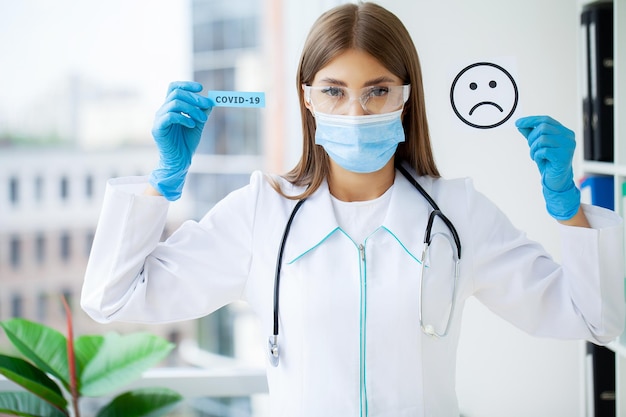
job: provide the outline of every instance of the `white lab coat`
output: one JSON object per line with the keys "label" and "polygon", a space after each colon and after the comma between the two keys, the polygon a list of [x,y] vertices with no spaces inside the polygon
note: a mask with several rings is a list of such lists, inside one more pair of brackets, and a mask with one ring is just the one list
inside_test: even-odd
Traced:
{"label": "white lab coat", "polygon": [[[614,212],[597,207],[583,207],[593,229],[561,226],[563,267],[553,261],[543,248],[514,227],[494,204],[474,189],[471,180],[418,179],[457,228],[462,244],[458,298],[449,336],[439,339],[426,336],[418,325],[420,260],[429,205],[401,174],[397,174],[384,224],[364,241],[364,253],[337,225],[327,184],[323,184],[304,204],[294,220],[285,249],[280,291],[280,365],[267,368],[273,416],[292,417],[372,417],[459,416],[455,388],[456,352],[464,300],[473,295],[497,314],[532,335],[569,339],[576,338],[608,343],[622,332],[624,316],[622,221]],[[271,336],[274,274],[278,248],[287,220],[295,203],[278,195],[261,173],[253,173],[249,185],[230,194],[199,221],[187,221],[164,243],[159,243],[169,203],[164,198],[139,195],[145,187],[145,177],[110,180],[84,283],[81,306],[96,321],[166,322],[201,317],[234,300],[246,300],[259,315],[264,333]],[[284,183],[286,191],[301,192]]]}

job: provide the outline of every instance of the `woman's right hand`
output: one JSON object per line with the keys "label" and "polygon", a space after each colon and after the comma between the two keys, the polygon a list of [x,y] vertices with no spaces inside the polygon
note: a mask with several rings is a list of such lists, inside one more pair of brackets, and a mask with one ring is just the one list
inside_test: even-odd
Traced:
{"label": "woman's right hand", "polygon": [[166,100],[156,113],[152,130],[152,134],[160,153],[159,165],[150,175],[149,182],[156,190],[168,200],[173,201],[180,198],[187,172],[191,163],[192,157],[199,143],[204,126],[212,110],[211,101],[205,96],[201,96],[202,87],[200,83],[188,81],[173,82],[169,85]]}

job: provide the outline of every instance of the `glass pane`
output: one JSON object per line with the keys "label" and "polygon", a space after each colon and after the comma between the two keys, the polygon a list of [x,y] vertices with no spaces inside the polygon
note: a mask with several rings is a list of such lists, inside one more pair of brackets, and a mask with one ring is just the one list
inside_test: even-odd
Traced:
{"label": "glass pane", "polygon": [[[22,317],[64,330],[66,316],[60,300],[64,296],[71,306],[76,334],[147,331],[174,342],[177,348],[162,365],[169,367],[206,366],[187,350],[210,352],[263,367],[264,351],[249,342],[256,338],[254,319],[245,305],[227,306],[207,318],[155,325],[116,323],[102,326],[84,314],[79,305],[83,279],[109,178],[147,175],[158,165],[158,153],[151,135],[154,114],[163,102],[170,81],[192,78],[212,90],[235,90],[237,75],[241,73],[242,57],[262,56],[263,39],[259,31],[265,3],[254,0],[194,0],[187,2],[164,0],[113,0],[102,2],[26,0],[4,3],[0,15],[0,53],[2,62],[0,117],[0,319]],[[250,173],[262,163],[264,112],[252,109],[221,109],[210,115],[196,157],[225,158],[213,166],[202,166],[188,175],[183,198],[171,210],[162,238],[166,239],[184,220],[201,218],[219,199],[249,182]],[[216,399],[212,398],[189,399],[174,416],[262,416],[262,407],[256,397]],[[0,330],[0,350],[9,345],[5,335]],[[251,164],[238,157],[253,157]]]}

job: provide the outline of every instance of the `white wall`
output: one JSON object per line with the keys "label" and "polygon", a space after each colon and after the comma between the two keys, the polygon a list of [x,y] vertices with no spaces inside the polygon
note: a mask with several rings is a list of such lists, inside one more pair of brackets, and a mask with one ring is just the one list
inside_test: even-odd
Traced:
{"label": "white wall", "polygon": [[[498,204],[518,227],[540,242],[559,259],[558,237],[555,222],[546,214],[536,167],[530,159],[525,139],[511,126],[485,130],[466,127],[456,119],[449,103],[450,84],[459,65],[504,57],[509,62],[519,88],[519,108],[512,120],[522,115],[549,114],[577,132],[579,103],[577,90],[578,6],[576,0],[379,0],[378,2],[399,16],[411,33],[420,55],[424,79],[431,133],[438,165],[445,177],[472,176],[478,188]],[[492,314],[479,304],[470,301],[466,307],[458,363],[458,393],[462,411],[466,417],[531,417],[536,416],[569,417],[582,415],[582,343],[539,339],[526,335]],[[300,125],[293,89],[293,79],[303,39],[314,19],[333,2],[297,2],[297,9],[290,10],[287,2],[287,50],[284,57],[287,70],[286,102],[290,105],[287,130],[292,145],[285,166],[290,168],[299,156]]]}

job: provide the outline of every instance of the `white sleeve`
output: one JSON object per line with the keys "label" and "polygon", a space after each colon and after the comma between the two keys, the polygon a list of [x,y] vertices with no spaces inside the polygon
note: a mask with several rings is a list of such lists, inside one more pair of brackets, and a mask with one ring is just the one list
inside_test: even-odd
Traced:
{"label": "white sleeve", "polygon": [[599,207],[583,206],[592,229],[559,225],[562,245],[562,262],[558,265],[541,245],[527,238],[525,234],[516,229],[498,208],[486,198],[472,188],[468,194],[470,231],[473,263],[474,294],[482,303],[502,317],[528,333],[538,336],[568,339],[585,339],[598,343],[608,343],[621,334],[624,324],[625,315],[622,219],[614,212]]}
{"label": "white sleeve", "polygon": [[619,336],[623,331],[626,312],[624,289],[624,269],[623,226],[622,219],[613,211],[595,206],[583,205],[583,209],[592,229],[560,225],[562,248],[562,265],[569,280],[573,303],[582,314],[592,334],[592,342],[607,343]]}
{"label": "white sleeve", "polygon": [[142,177],[111,180],[108,185],[85,276],[80,305],[97,322],[119,321],[152,323],[177,321],[201,317],[240,297],[246,284],[251,253],[251,239],[254,205],[254,191],[249,187],[233,192],[218,204],[199,222],[187,221],[164,242],[160,240],[166,220],[169,202],[161,197],[141,195],[147,184],[146,179]]}

